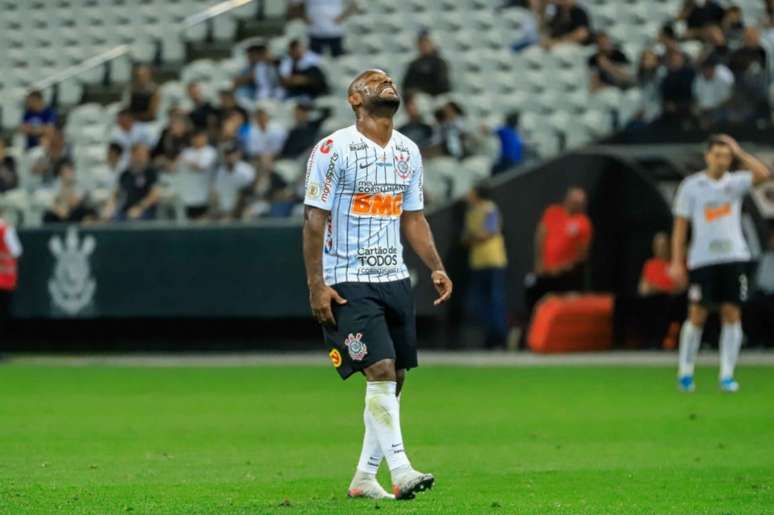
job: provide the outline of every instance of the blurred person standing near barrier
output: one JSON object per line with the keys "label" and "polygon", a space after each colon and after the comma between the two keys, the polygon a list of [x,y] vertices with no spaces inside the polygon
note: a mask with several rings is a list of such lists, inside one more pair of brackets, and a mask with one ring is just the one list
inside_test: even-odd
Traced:
{"label": "blurred person standing near barrier", "polygon": [[13,293],[17,289],[18,271],[18,260],[22,253],[22,246],[14,226],[5,219],[4,213],[0,210],[0,337],[2,337],[5,324],[10,316],[10,305]]}
{"label": "blurred person standing near barrier", "polygon": [[178,165],[175,171],[178,175],[177,182],[179,194],[185,206],[186,216],[189,220],[195,220],[203,218],[207,214],[209,207],[209,198],[210,186],[214,169],[217,159],[217,150],[208,144],[207,133],[205,129],[198,129],[192,134],[191,145],[183,150],[178,161]]}
{"label": "blurred person standing near barrier", "polygon": [[755,280],[754,295],[748,304],[745,316],[749,331],[750,340],[757,345],[774,344],[774,304],[774,230],[768,237],[768,248],[762,255],[759,261]]}
{"label": "blurred person standing near barrier", "polygon": [[235,143],[225,147],[223,151],[223,161],[216,171],[211,191],[211,216],[215,219],[225,221],[238,220],[242,217],[251,188],[255,181],[256,173],[254,167],[242,160],[242,154],[240,148]]}
{"label": "blurred person standing near barrier", "polygon": [[491,199],[489,190],[481,185],[470,190],[467,199],[467,210],[463,235],[463,242],[469,249],[469,265],[471,272],[471,281],[469,287],[468,310],[475,320],[486,328],[485,348],[505,347],[507,332],[506,279],[507,255],[502,230],[502,219],[498,207]]}
{"label": "blurred person standing near barrier", "polygon": [[153,122],[156,120],[160,97],[159,88],[153,81],[152,69],[148,65],[142,64],[137,66],[134,72],[134,76],[128,92],[128,109],[131,113],[136,123],[143,125]]}
{"label": "blurred person standing near barrier", "polygon": [[347,18],[359,12],[359,8],[356,2],[352,0],[290,0],[289,7],[290,12],[299,16],[308,24],[309,47],[311,51],[322,56],[327,48],[335,59],[345,53],[344,44],[345,28],[343,24]]}

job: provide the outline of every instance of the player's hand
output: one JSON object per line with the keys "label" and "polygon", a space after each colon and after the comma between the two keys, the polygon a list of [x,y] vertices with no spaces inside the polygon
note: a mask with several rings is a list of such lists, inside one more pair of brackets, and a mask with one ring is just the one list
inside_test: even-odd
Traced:
{"label": "player's hand", "polygon": [[335,302],[340,305],[346,304],[347,300],[340,296],[338,292],[327,285],[324,285],[310,289],[310,303],[314,318],[322,325],[335,325],[336,323],[331,304]]}
{"label": "player's hand", "polygon": [[741,152],[741,148],[737,141],[732,137],[726,134],[719,134],[718,139],[724,143],[729,146],[734,156],[739,156]]}
{"label": "player's hand", "polygon": [[450,297],[453,289],[453,284],[451,280],[448,276],[445,271],[440,270],[432,271],[431,277],[435,288],[439,295],[439,296],[434,302],[434,307],[447,301]]}
{"label": "player's hand", "polygon": [[680,262],[672,262],[669,269],[669,274],[675,281],[680,288],[684,287],[687,283],[688,276],[686,268],[684,264]]}

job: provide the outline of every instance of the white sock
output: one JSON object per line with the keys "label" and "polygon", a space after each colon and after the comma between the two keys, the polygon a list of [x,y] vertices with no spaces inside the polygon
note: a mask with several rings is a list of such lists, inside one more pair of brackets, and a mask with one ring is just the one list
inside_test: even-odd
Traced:
{"label": "white sock", "polygon": [[369,421],[372,430],[376,435],[380,446],[391,472],[402,467],[410,467],[410,463],[405,452],[400,425],[399,406],[396,396],[396,381],[376,381],[367,383],[366,402],[366,412],[365,416]]}
{"label": "white sock", "polygon": [[384,457],[376,432],[372,425],[371,419],[368,415],[368,408],[364,408],[364,416],[365,430],[362,449],[357,468],[358,471],[364,474],[369,478],[375,478],[379,467]]}
{"label": "white sock", "polygon": [[742,342],[743,336],[742,328],[740,322],[728,324],[723,324],[720,337],[720,379],[733,378],[736,363]]}
{"label": "white sock", "polygon": [[679,348],[679,376],[694,375],[695,361],[701,343],[702,327],[697,327],[688,320],[683,325],[681,330]]}

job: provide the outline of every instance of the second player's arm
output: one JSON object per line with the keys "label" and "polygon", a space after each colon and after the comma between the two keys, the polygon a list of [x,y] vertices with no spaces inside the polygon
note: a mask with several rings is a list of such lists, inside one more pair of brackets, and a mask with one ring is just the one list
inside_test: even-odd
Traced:
{"label": "second player's arm", "polygon": [[433,303],[437,305],[449,299],[453,288],[452,282],[446,272],[442,261],[437,251],[431,229],[423,211],[404,211],[401,217],[401,225],[403,234],[411,247],[427,267],[431,270],[433,283],[440,296]]}
{"label": "second player's arm", "polygon": [[680,216],[675,216],[672,237],[672,257],[671,270],[672,274],[678,283],[682,285],[687,280],[685,266],[685,259],[687,236],[689,222],[687,218]]}
{"label": "second player's arm", "polygon": [[742,149],[736,140],[727,135],[721,135],[721,137],[731,148],[735,156],[739,161],[742,168],[746,169],[752,172],[753,176],[753,185],[756,186],[766,182],[771,176],[771,171],[763,162],[751,154]]}

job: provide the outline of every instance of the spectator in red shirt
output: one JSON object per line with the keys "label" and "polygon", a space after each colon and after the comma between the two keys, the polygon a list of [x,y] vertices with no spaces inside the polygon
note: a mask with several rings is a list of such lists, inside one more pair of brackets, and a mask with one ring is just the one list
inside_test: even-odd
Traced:
{"label": "spectator in red shirt", "polygon": [[663,232],[659,232],[654,236],[653,243],[653,257],[646,261],[643,268],[639,285],[639,292],[641,296],[647,296],[663,294],[671,295],[679,292],[682,288],[669,273],[670,261],[670,243],[669,236]]}
{"label": "spectator in red shirt", "polygon": [[527,277],[527,306],[530,314],[540,298],[549,293],[562,293],[580,291],[584,290],[584,266],[588,258],[592,237],[592,224],[586,214],[587,194],[582,188],[574,187],[569,189],[562,204],[552,204],[546,209],[538,226],[535,237],[535,266],[534,273]]}

